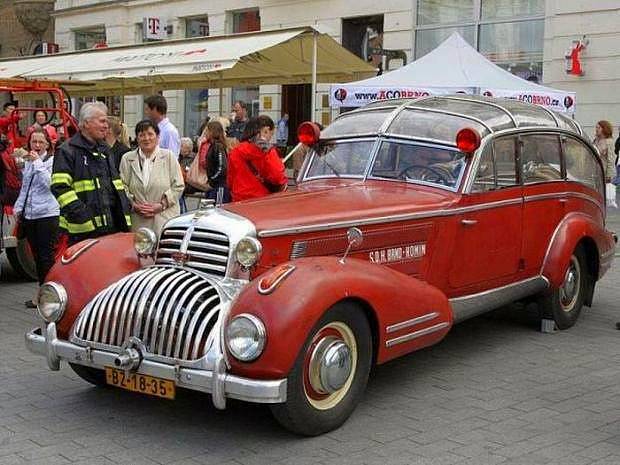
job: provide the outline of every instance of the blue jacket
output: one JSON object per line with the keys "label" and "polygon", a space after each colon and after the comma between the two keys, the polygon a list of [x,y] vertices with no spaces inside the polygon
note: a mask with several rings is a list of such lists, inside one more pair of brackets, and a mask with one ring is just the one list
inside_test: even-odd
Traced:
{"label": "blue jacket", "polygon": [[[40,158],[32,162],[28,162],[24,170],[21,190],[13,209],[16,216],[23,213],[26,219],[37,219],[56,216],[59,216],[60,212],[59,205],[51,191],[50,186],[53,163],[53,156],[50,156],[44,161]],[[28,187],[31,187],[27,195]],[[26,200],[27,204],[23,205]]]}

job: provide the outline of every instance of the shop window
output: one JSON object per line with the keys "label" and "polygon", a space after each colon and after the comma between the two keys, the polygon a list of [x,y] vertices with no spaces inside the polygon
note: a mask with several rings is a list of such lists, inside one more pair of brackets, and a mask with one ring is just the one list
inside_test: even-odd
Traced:
{"label": "shop window", "polygon": [[259,10],[254,8],[254,10],[238,11],[232,12],[232,33],[238,33],[258,31],[261,30]]}
{"label": "shop window", "polygon": [[186,38],[198,37],[202,37],[209,36],[209,23],[208,16],[203,16],[201,17],[189,18],[185,20],[186,28]]}
{"label": "shop window", "polygon": [[84,50],[91,49],[98,45],[106,44],[106,35],[105,26],[99,26],[97,27],[75,31],[75,50]]}
{"label": "shop window", "polygon": [[542,65],[543,49],[544,19],[524,21],[484,24],[480,25],[479,42],[479,51],[492,61],[508,71],[524,79],[538,83],[542,81]]}
{"label": "shop window", "polygon": [[545,5],[543,0],[481,0],[481,15],[483,20],[488,19],[501,19],[528,16],[544,15]]}
{"label": "shop window", "polygon": [[446,24],[473,21],[475,18],[474,0],[460,0],[456,1],[452,0],[417,0],[417,25],[442,24]]}
{"label": "shop window", "polygon": [[247,111],[248,117],[255,117],[259,115],[260,102],[259,101],[259,86],[253,86],[251,87],[240,87],[232,89],[232,95],[231,108],[235,101],[241,101],[247,104]]}
{"label": "shop window", "polygon": [[475,26],[459,26],[461,27],[456,27],[433,29],[421,29],[416,32],[415,51],[416,60],[430,52],[446,39],[454,32],[458,32],[470,44],[475,47]]}
{"label": "shop window", "polygon": [[372,53],[383,49],[383,26],[384,20],[382,15],[360,17],[342,19],[342,46],[365,61],[369,62],[376,68],[382,69],[383,56],[378,53]]}

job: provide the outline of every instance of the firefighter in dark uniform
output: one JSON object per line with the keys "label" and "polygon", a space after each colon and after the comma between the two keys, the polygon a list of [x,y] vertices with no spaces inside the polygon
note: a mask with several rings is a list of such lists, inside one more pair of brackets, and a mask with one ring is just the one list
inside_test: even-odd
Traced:
{"label": "firefighter in dark uniform", "polygon": [[123,231],[129,231],[131,224],[129,213],[131,208],[118,172],[112,159],[105,138],[108,126],[107,107],[101,102],[85,103],[80,110],[79,121],[80,131],[62,145],[55,153],[51,183],[51,189],[61,207],[59,227],[66,235],[69,246],[84,239],[96,237]]}

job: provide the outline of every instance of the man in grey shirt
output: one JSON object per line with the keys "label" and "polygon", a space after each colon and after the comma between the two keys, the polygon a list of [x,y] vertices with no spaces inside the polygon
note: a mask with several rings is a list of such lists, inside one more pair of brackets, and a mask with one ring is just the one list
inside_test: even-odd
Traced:
{"label": "man in grey shirt", "polygon": [[159,146],[172,151],[177,158],[180,152],[180,138],[178,130],[169,120],[166,115],[167,111],[167,102],[164,96],[158,95],[152,95],[145,99],[144,111],[145,117],[157,124],[160,130],[159,141]]}

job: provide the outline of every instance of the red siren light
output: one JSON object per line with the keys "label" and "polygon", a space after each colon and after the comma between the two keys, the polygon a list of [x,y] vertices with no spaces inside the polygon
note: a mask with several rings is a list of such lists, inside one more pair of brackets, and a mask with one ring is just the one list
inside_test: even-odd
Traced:
{"label": "red siren light", "polygon": [[457,133],[456,138],[456,144],[458,149],[463,152],[470,154],[474,152],[480,146],[481,140],[480,134],[475,129],[468,127],[462,129]]}
{"label": "red siren light", "polygon": [[314,145],[319,141],[320,135],[320,130],[317,124],[307,121],[299,125],[297,132],[299,142],[305,145],[310,146]]}

